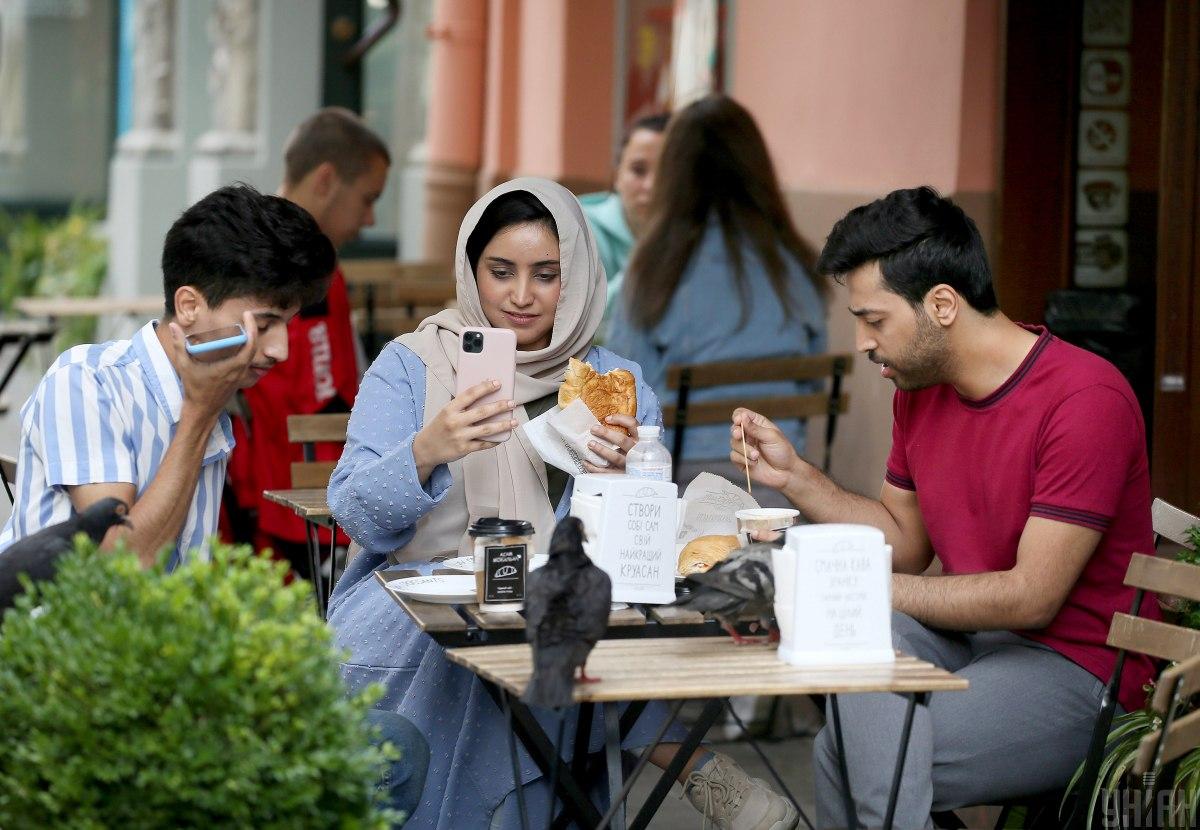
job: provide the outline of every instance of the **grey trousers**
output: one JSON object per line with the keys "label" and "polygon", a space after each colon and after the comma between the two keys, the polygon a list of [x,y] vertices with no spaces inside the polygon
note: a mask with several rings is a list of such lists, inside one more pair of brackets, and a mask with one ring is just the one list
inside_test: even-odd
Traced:
{"label": "grey trousers", "polygon": [[[930,812],[1021,797],[1064,785],[1086,754],[1105,683],[1050,648],[1008,632],[963,633],[932,630],[903,614],[893,613],[894,647],[970,680],[969,691],[932,693],[928,706],[917,706],[893,825],[904,830],[932,827]],[[871,828],[883,825],[907,700],[894,694],[843,694],[838,701],[850,781],[860,825]],[[847,826],[832,725],[825,726],[814,742],[814,773],[819,827],[830,828]]]}

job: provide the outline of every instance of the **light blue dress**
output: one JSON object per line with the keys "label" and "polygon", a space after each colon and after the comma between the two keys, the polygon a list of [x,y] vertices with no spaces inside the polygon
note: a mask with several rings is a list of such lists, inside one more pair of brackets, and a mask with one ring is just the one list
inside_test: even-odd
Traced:
{"label": "light blue dress", "polygon": [[[384,695],[375,708],[396,712],[413,723],[429,744],[429,765],[420,804],[404,826],[417,829],[468,830],[518,826],[506,724],[500,710],[472,672],[448,662],[440,645],[421,632],[376,582],[373,572],[388,568],[386,553],[403,547],[414,535],[416,521],[442,501],[452,480],[447,466],[436,467],[425,487],[418,482],[411,444],[423,421],[426,368],[410,349],[393,342],[385,348],[365,376],[351,415],[346,446],[329,485],[329,503],[340,526],[364,548],[339,581],[331,601],[329,618],[339,647],[350,651],[342,671],[352,693],[373,682],[383,685]],[[638,422],[661,425],[661,413],[655,393],[642,381],[640,367],[606,350],[593,347],[587,359],[599,373],[619,367],[629,369],[638,380]],[[532,826],[544,826],[547,789],[534,762],[521,750],[521,779],[526,785]],[[665,708],[651,703],[628,738],[626,749],[649,744],[665,716]],[[603,719],[597,709],[590,742],[592,752],[602,747]],[[559,721],[548,711],[536,710],[552,741]],[[574,725],[574,714],[567,723],[564,756],[570,756]],[[570,483],[556,511],[560,517],[567,513],[572,488]],[[396,567],[432,571],[433,564],[408,562]],[[666,739],[682,741],[683,729],[672,725]]]}
{"label": "light blue dress", "polygon": [[[606,345],[641,365],[646,379],[662,401],[673,404],[677,393],[666,388],[667,370],[671,365],[820,353],[828,348],[824,302],[801,264],[785,254],[794,311],[790,320],[771,286],[767,271],[750,245],[743,245],[742,258],[748,287],[745,318],[741,319],[742,302],[734,276],[734,267],[716,219],[712,220],[686,269],[662,319],[650,330],[639,329],[631,322],[623,296],[615,305]],[[682,461],[727,460],[730,451],[729,426],[719,424],[687,428]],[[692,392],[689,403],[728,398],[740,399],[812,392],[806,384],[748,382]],[[801,454],[806,444],[802,422],[797,418],[777,422]],[[662,443],[670,450],[673,446],[673,431],[667,430]]]}

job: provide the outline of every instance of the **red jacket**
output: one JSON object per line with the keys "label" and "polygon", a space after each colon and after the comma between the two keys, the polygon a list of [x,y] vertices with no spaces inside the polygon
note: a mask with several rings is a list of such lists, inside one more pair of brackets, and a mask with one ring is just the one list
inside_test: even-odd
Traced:
{"label": "red jacket", "polygon": [[[287,415],[350,411],[358,389],[358,372],[349,302],[344,278],[339,268],[335,271],[325,300],[303,309],[289,324],[289,357],[243,393],[249,409],[248,435],[240,436],[229,466],[229,476],[238,504],[258,509],[258,532],[297,543],[305,542],[305,524],[293,511],[262,499],[262,491],[291,488],[290,462],[303,460],[302,445],[287,442]],[[317,444],[316,460],[336,461],[340,457],[342,444]],[[322,531],[322,540],[328,543],[328,532]],[[339,543],[349,542],[339,531]]]}

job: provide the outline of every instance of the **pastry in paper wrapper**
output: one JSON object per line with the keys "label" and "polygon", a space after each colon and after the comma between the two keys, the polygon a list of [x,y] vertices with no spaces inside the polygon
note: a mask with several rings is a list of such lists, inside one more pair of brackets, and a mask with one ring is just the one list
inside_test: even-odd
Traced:
{"label": "pastry in paper wrapper", "polygon": [[599,374],[587,363],[570,357],[567,373],[559,389],[558,404],[564,411],[574,400],[581,400],[600,422],[610,415],[625,415],[636,418],[637,410],[636,380],[630,371],[618,368],[604,374]]}
{"label": "pastry in paper wrapper", "polygon": [[587,445],[590,440],[598,440],[591,432],[591,428],[600,423],[578,398],[562,410],[555,408],[522,425],[521,429],[544,462],[575,476],[586,473],[583,463],[587,461],[599,467],[607,466],[608,462],[589,449]]}

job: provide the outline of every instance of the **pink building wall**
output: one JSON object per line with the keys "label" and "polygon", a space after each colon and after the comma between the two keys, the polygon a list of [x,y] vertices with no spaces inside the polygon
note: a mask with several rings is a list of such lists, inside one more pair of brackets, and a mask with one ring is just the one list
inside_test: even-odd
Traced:
{"label": "pink building wall", "polygon": [[[734,18],[730,92],[751,110],[765,135],[799,230],[819,250],[833,223],[850,209],[897,188],[928,184],[955,198],[978,223],[986,241],[992,240],[997,185],[1002,17],[1001,0],[739,0]],[[865,494],[878,494],[890,441],[892,383],[882,380],[876,367],[860,356],[849,384],[851,402],[848,416],[841,420],[834,450],[834,475],[842,484]],[[843,288],[835,285],[829,305],[830,350],[853,351],[854,331]],[[809,458],[820,458],[824,446],[822,423],[816,420],[808,436]]]}

